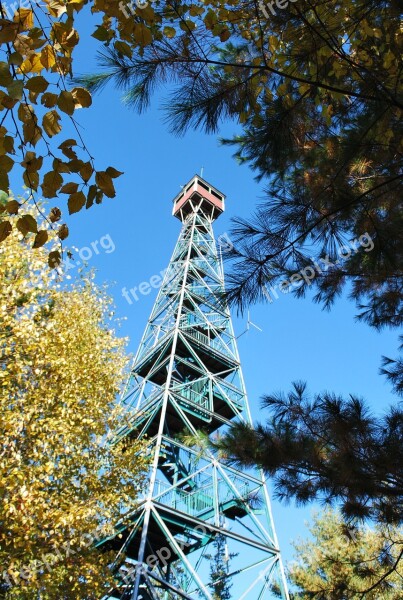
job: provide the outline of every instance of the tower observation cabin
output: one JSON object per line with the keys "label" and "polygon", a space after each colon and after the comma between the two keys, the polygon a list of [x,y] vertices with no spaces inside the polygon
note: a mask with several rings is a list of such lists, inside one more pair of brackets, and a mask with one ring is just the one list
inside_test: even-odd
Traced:
{"label": "tower observation cabin", "polygon": [[225,209],[225,195],[211,185],[200,176],[195,175],[177,196],[173,199],[173,210],[172,214],[183,222],[189,214],[195,211],[199,206],[205,215],[209,215],[213,222]]}

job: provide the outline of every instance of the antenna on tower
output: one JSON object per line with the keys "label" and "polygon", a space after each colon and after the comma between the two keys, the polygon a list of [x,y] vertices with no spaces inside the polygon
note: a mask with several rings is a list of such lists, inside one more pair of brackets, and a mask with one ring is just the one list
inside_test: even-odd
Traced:
{"label": "antenna on tower", "polygon": [[250,312],[248,309],[247,316],[247,322],[246,329],[235,339],[238,339],[243,335],[249,331],[251,326],[253,327],[260,332],[264,331],[261,328],[255,324],[250,320]]}

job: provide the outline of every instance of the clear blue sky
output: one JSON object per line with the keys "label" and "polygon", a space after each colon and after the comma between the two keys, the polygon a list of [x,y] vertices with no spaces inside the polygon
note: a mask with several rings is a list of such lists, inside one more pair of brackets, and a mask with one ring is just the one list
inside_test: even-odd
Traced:
{"label": "clear blue sky", "polygon": [[[231,155],[231,149],[220,147],[216,136],[192,132],[182,138],[176,138],[169,134],[156,98],[150,111],[140,116],[128,110],[121,102],[118,92],[111,87],[94,97],[92,109],[76,112],[84,140],[95,158],[98,170],[112,165],[126,174],[116,180],[117,195],[116,199],[105,199],[103,204],[68,218],[71,234],[68,243],[79,248],[86,247],[108,234],[116,247],[113,252],[102,251],[89,260],[89,266],[97,268],[97,281],[112,281],[116,283],[111,290],[116,302],[118,316],[127,318],[120,332],[130,337],[130,351],[135,352],[156,295],[156,290],[131,305],[122,297],[122,287],[132,288],[166,267],[180,229],[180,222],[171,216],[171,200],[194,174],[204,167],[204,178],[227,195],[226,211],[215,224],[216,235],[229,231],[231,217],[250,215],[263,195],[261,186],[254,181],[253,174],[246,166],[239,167]],[[251,318],[263,331],[252,330],[239,339],[239,348],[253,417],[256,421],[264,416],[259,407],[259,399],[263,393],[289,389],[291,381],[298,379],[308,380],[311,392],[330,390],[342,394],[352,393],[365,397],[379,414],[393,400],[389,387],[378,374],[381,355],[396,356],[397,332],[378,332],[354,321],[355,306],[346,299],[339,300],[330,313],[324,312],[308,299],[300,300],[284,295],[270,305],[259,305],[251,308]],[[274,519],[281,548],[286,559],[292,559],[290,540],[306,533],[304,521],[309,518],[311,509],[297,509],[292,503],[286,507],[273,500]],[[76,58],[75,73],[92,72],[97,42],[88,38],[93,25],[101,20],[85,11],[80,15],[82,45]],[[219,134],[230,137],[236,130],[235,123],[225,123]],[[245,330],[245,319],[235,319],[235,327],[238,334]],[[69,271],[73,277],[78,269]]]}

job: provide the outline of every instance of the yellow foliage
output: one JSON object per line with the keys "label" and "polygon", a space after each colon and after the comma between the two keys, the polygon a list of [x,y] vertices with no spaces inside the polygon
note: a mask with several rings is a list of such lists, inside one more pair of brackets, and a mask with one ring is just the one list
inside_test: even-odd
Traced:
{"label": "yellow foliage", "polygon": [[[47,267],[47,251],[41,247],[32,250],[33,233],[24,238],[14,226],[7,243],[0,246],[0,428],[2,435],[0,454],[0,581],[8,587],[4,598],[31,600],[40,596],[42,600],[100,598],[113,577],[107,567],[111,557],[96,550],[93,541],[109,531],[132,510],[143,484],[145,459],[138,455],[141,443],[135,440],[122,452],[122,445],[110,445],[111,433],[122,424],[122,416],[114,400],[124,380],[127,363],[125,340],[116,337],[111,318],[111,301],[104,290],[97,287],[90,276],[83,276],[80,283],[68,286],[61,276]],[[12,226],[18,217],[10,215]]]}

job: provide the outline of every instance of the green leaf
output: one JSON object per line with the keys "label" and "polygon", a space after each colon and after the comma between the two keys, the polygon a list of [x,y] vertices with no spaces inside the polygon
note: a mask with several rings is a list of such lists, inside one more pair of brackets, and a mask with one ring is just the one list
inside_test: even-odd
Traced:
{"label": "green leaf", "polygon": [[225,28],[220,34],[220,41],[223,42],[227,41],[231,36],[231,33],[229,29],[227,28]]}
{"label": "green leaf", "polygon": [[193,31],[196,27],[195,23],[193,21],[189,20],[181,20],[180,24],[180,28],[184,31],[186,32]]}
{"label": "green leaf", "polygon": [[12,53],[11,53],[8,59],[8,63],[11,64],[18,66],[19,66],[23,63],[24,59],[22,55],[20,53],[16,52]]}
{"label": "green leaf", "polygon": [[10,72],[9,66],[7,62],[0,61],[0,85],[6,87],[12,84],[13,80],[13,78]]}
{"label": "green leaf", "polygon": [[0,171],[0,189],[3,190],[8,190],[9,188],[9,178],[7,173]]}
{"label": "green leaf", "polygon": [[152,40],[152,34],[150,30],[147,26],[142,23],[137,23],[134,30],[134,38],[139,45],[143,47],[151,44]]}

